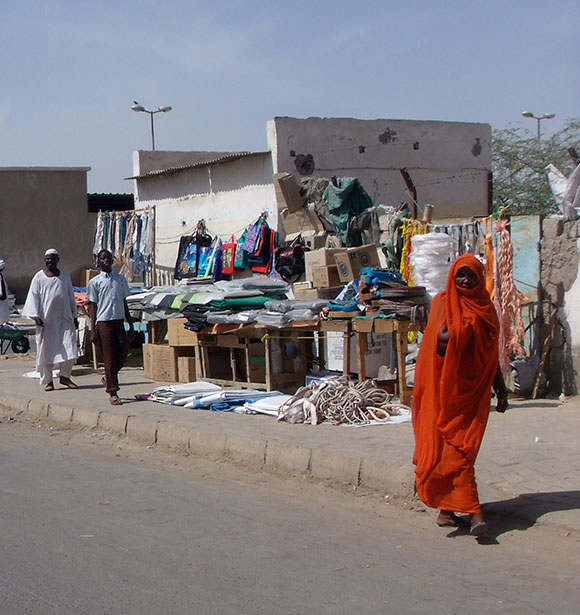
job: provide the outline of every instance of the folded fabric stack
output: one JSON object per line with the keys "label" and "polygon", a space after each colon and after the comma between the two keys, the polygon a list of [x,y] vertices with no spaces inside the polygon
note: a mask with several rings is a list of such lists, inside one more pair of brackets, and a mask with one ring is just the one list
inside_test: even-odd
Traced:
{"label": "folded fabric stack", "polygon": [[282,328],[291,322],[317,323],[319,319],[321,310],[327,305],[327,300],[302,300],[304,301],[295,300],[268,301],[265,305],[265,310],[259,311],[255,321],[262,325],[277,328]]}
{"label": "folded fabric stack", "polygon": [[426,306],[429,300],[424,286],[408,286],[399,272],[369,267],[361,270],[361,280],[362,289],[361,294],[368,306],[368,313],[375,317],[405,319],[420,323],[424,321],[426,314]]}

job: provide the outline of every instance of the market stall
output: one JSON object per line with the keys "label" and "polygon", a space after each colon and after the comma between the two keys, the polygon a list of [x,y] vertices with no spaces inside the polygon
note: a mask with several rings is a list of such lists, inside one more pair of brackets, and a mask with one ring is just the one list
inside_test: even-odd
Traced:
{"label": "market stall", "polygon": [[[265,213],[232,236],[224,237],[210,231],[203,219],[179,241],[171,285],[145,287],[129,298],[130,308],[147,326],[147,342],[143,348],[145,374],[156,381],[177,382],[207,381],[222,386],[264,390],[297,389],[314,380],[340,376],[360,383],[370,379],[395,392],[404,404],[411,404],[414,357],[427,316],[430,299],[443,288],[451,261],[462,253],[473,253],[485,263],[488,290],[494,299],[502,327],[500,356],[503,370],[509,376],[512,361],[537,344],[532,323],[522,321],[522,307],[528,300],[514,284],[514,259],[510,220],[506,217],[434,220],[432,205],[423,208],[375,206],[356,180],[310,181],[305,190],[291,189],[293,178],[283,175],[276,196],[288,206],[282,234],[270,227]],[[138,224],[113,216],[116,226],[104,219],[97,228],[95,246],[116,239],[112,247],[125,265],[140,262],[151,268],[154,258],[142,259],[145,245],[131,246],[130,236],[136,239]],[[412,217],[417,210],[423,219]]]}

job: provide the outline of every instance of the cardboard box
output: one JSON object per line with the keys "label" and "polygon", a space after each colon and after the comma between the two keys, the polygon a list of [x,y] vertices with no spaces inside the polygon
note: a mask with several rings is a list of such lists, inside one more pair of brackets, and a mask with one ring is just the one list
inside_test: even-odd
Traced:
{"label": "cardboard box", "polygon": [[335,287],[340,285],[340,280],[338,272],[338,267],[335,265],[331,265],[327,266],[316,266],[312,267],[312,281],[315,288],[328,288]]}
{"label": "cardboard box", "polygon": [[328,288],[319,288],[303,290],[295,290],[294,294],[296,300],[303,300],[320,299],[331,300],[336,298],[343,289],[345,287],[341,285],[336,287]]}
{"label": "cardboard box", "polygon": [[266,367],[265,346],[260,342],[250,343],[249,350],[249,364],[247,368],[249,372],[249,378],[251,382],[258,383],[266,383]]}
{"label": "cardboard box", "polygon": [[198,336],[196,332],[184,328],[184,324],[187,322],[187,318],[172,318],[167,320],[168,332],[168,341],[170,346],[178,347],[183,346],[194,346],[197,344]]}
{"label": "cardboard box", "polygon": [[182,356],[177,358],[178,374],[178,382],[185,383],[194,382],[197,380],[196,369],[196,357]]}
{"label": "cardboard box", "polygon": [[317,213],[314,204],[311,203],[306,206],[307,217],[314,230],[318,233],[325,233],[326,231],[325,227]]}
{"label": "cardboard box", "polygon": [[145,376],[153,380],[161,382],[178,382],[178,370],[177,359],[181,356],[194,356],[194,347],[187,347],[179,348],[163,344],[143,344],[143,364]]}
{"label": "cardboard box", "polygon": [[293,241],[296,237],[301,236],[304,245],[311,250],[315,250],[323,248],[326,246],[327,233],[319,233],[312,230],[297,232],[291,233],[286,235],[284,240],[287,242]]}
{"label": "cardboard box", "polygon": [[[396,354],[393,348],[392,338],[392,334],[388,333],[374,334],[368,337],[368,349],[365,355],[365,369],[367,378],[376,378],[379,372],[379,368],[383,365],[390,367],[394,371],[396,368]],[[339,332],[327,332],[325,335],[326,340],[325,347],[325,369],[342,372],[343,366],[344,346],[343,333]],[[357,343],[351,343],[350,348],[350,368],[352,373],[358,373]]]}
{"label": "cardboard box", "polygon": [[310,232],[315,233],[315,230],[308,219],[306,210],[304,209],[301,211],[293,213],[289,213],[286,211],[282,213],[282,223],[285,237],[296,234]]}
{"label": "cardboard box", "polygon": [[334,256],[335,262],[338,267],[339,278],[342,283],[345,283],[355,279],[359,274],[361,269],[367,267],[379,267],[379,259],[376,246],[370,244],[364,246],[349,248],[345,251],[339,251]]}
{"label": "cardboard box", "polygon": [[282,172],[274,175],[274,183],[276,199],[278,206],[280,210],[287,208],[290,213],[296,213],[304,208],[304,204],[300,195],[299,186],[293,173]]}
{"label": "cardboard box", "polygon": [[312,250],[304,253],[305,265],[305,276],[307,280],[312,280],[312,268],[316,266],[322,267],[330,265],[335,265],[335,254],[342,252],[346,252],[346,248],[332,249],[320,248],[322,249]]}

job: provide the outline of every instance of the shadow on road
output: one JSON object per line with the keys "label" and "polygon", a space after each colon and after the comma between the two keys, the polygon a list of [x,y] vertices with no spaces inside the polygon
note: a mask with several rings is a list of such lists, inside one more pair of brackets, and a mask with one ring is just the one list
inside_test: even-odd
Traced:
{"label": "shadow on road", "polygon": [[[524,531],[534,526],[542,516],[554,512],[580,509],[580,490],[571,491],[526,493],[511,499],[485,503],[482,507],[489,529],[486,535],[477,539],[480,544],[487,545],[494,545],[499,544],[498,536],[513,531]],[[469,529],[458,528],[448,534],[449,538],[469,534]]]}

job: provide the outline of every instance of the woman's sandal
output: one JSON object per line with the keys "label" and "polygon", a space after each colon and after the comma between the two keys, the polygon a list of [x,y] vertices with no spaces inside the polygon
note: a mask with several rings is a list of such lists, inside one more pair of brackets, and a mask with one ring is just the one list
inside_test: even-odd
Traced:
{"label": "woman's sandal", "polygon": [[110,404],[113,405],[117,406],[118,405],[122,405],[122,402],[120,398],[116,395],[111,395],[110,398]]}
{"label": "woman's sandal", "polygon": [[439,527],[469,527],[469,522],[465,519],[455,514],[456,513],[444,514],[440,513],[437,518],[436,522]]}
{"label": "woman's sandal", "polygon": [[484,521],[480,521],[470,526],[470,534],[476,537],[479,537],[484,535],[487,533],[488,529],[487,523]]}
{"label": "woman's sandal", "polygon": [[44,388],[45,391],[53,391],[54,389],[54,385],[52,381],[48,383],[47,383]]}

